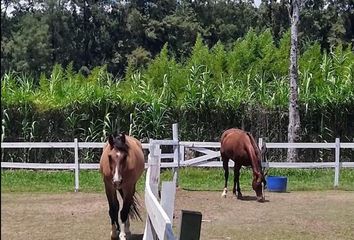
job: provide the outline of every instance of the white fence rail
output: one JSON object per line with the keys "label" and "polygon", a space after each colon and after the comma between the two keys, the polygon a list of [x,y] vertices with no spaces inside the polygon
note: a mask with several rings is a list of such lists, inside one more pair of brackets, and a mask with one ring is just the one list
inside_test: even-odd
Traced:
{"label": "white fence rail", "polygon": [[[222,163],[220,160],[220,142],[202,142],[178,141],[178,134],[177,125],[173,126],[173,140],[154,140],[154,144],[158,146],[172,146],[172,153],[160,153],[160,159],[169,159],[169,161],[161,161],[161,167],[164,168],[168,167],[175,168],[177,172],[179,167],[193,166],[204,167],[222,167]],[[1,168],[45,169],[62,169],[75,170],[75,191],[79,191],[79,169],[99,169],[99,163],[84,164],[79,162],[79,150],[86,148],[103,148],[104,143],[88,142],[78,142],[76,138],[73,142],[1,142],[1,149],[18,149],[49,148],[58,149],[69,148],[74,150],[74,162],[61,164],[57,163],[29,163],[7,162],[1,162]],[[340,161],[340,153],[341,149],[352,149],[354,152],[354,143],[341,143],[339,137],[332,143],[265,143],[260,137],[259,142],[260,145],[264,144],[267,149],[292,148],[327,149],[335,149],[335,156],[333,162],[298,162],[294,163],[284,162],[271,162],[263,163],[264,166],[271,168],[334,168],[335,172],[334,185],[335,187],[339,185],[339,178],[340,168],[354,168],[354,159],[350,162],[344,162]],[[150,143],[143,143],[143,149],[149,150]],[[195,157],[187,157],[192,152]],[[233,166],[232,160],[229,166]],[[178,182],[178,173],[177,175],[177,184]]]}

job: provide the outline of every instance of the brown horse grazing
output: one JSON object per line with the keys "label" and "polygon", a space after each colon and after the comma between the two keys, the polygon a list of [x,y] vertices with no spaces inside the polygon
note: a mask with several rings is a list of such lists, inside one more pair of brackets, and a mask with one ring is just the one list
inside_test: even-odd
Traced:
{"label": "brown horse grazing", "polygon": [[[141,143],[136,139],[123,133],[122,133],[117,136],[110,136],[107,143],[104,147],[100,162],[100,170],[102,174],[105,187],[105,190],[109,205],[109,215],[111,219],[112,228],[111,235],[111,239],[117,239],[119,233],[119,239],[126,239],[127,235],[130,235],[130,229],[129,217],[141,219],[138,209],[138,204],[135,197],[136,183],[144,171],[144,166],[145,162]],[[120,219],[119,216],[119,209],[120,211]]]}
{"label": "brown horse grazing", "polygon": [[239,182],[240,170],[241,166],[251,166],[253,171],[253,177],[252,186],[256,194],[258,201],[264,201],[263,190],[266,184],[265,178],[265,174],[263,172],[261,164],[261,153],[254,139],[251,134],[242,130],[233,128],[227,130],[222,134],[221,139],[221,146],[220,151],[223,164],[225,180],[225,184],[222,196],[226,198],[227,190],[227,185],[229,173],[228,163],[231,158],[234,162],[234,179],[233,194],[236,194],[236,189],[237,191],[237,198],[241,200],[242,196]]}

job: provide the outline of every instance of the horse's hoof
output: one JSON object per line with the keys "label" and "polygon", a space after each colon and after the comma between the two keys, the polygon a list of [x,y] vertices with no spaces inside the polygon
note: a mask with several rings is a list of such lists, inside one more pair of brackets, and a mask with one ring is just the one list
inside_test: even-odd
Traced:
{"label": "horse's hoof", "polygon": [[118,238],[118,231],[111,231],[111,240],[117,240]]}
{"label": "horse's hoof", "polygon": [[119,240],[126,240],[126,234],[122,232],[119,234]]}
{"label": "horse's hoof", "polygon": [[265,198],[263,197],[257,197],[257,201],[259,202],[263,202],[261,203],[265,202]]}
{"label": "horse's hoof", "polygon": [[241,195],[237,195],[237,199],[241,199],[240,200],[244,197]]}
{"label": "horse's hoof", "polygon": [[227,192],[227,188],[224,188],[223,192],[221,196],[225,198],[226,198]]}

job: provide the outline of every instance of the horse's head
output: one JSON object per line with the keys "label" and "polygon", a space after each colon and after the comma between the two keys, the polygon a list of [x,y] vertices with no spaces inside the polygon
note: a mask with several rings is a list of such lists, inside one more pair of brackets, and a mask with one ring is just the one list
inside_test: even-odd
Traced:
{"label": "horse's head", "polygon": [[267,184],[266,179],[267,173],[268,175],[268,169],[265,173],[265,170],[266,168],[262,166],[262,160],[263,158],[263,162],[267,162],[266,159],[266,148],[264,143],[263,145],[260,151],[259,150],[260,155],[259,164],[261,170],[260,171],[260,172],[255,173],[254,176],[253,180],[252,185],[253,188],[256,193],[257,197],[257,201],[262,202],[265,200],[264,193],[264,189],[265,189]]}
{"label": "horse's head", "polygon": [[128,153],[128,148],[129,148],[126,142],[126,137],[125,133],[122,133],[117,136],[113,136],[111,135],[108,140],[111,150],[108,155],[109,157],[109,162],[112,178],[112,182],[115,188],[117,189],[121,188],[121,185],[124,179],[122,174],[124,170],[126,165],[126,161]]}
{"label": "horse's head", "polygon": [[266,186],[266,181],[265,176],[266,178],[267,173],[264,174],[263,172],[259,173],[255,173],[254,176],[253,180],[252,185],[253,188],[256,193],[257,197],[257,201],[262,202],[265,200],[264,194],[264,190]]}

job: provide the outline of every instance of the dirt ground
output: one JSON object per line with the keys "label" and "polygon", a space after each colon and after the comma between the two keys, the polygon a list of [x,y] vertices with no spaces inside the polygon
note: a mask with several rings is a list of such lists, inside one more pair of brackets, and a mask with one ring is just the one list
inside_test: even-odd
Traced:
{"label": "dirt ground", "polygon": [[[222,239],[319,239],[354,239],[354,192],[335,191],[276,193],[266,192],[266,203],[256,203],[253,192],[244,192],[245,200],[237,200],[229,194],[226,199],[221,198],[221,192],[215,192],[187,191],[179,189],[177,193],[174,224],[175,236],[179,232],[181,209],[198,211],[202,212],[202,219],[201,239],[217,240]],[[68,193],[64,194],[16,193],[1,193],[1,239],[5,240],[20,239],[110,239],[110,222],[108,214],[108,207],[104,193]],[[133,235],[131,239],[141,239],[144,228],[144,222],[131,221],[131,228]],[[143,194],[139,194],[143,205]],[[142,208],[144,219],[146,215]]]}

